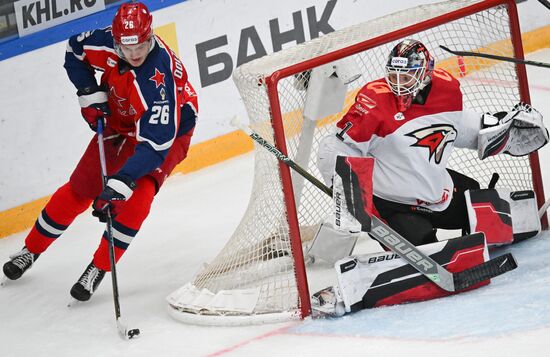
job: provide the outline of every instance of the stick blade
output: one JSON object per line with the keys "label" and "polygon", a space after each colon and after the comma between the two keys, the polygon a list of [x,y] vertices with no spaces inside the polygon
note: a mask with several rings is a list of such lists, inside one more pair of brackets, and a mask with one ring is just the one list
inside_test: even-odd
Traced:
{"label": "stick blade", "polygon": [[454,280],[455,291],[459,291],[464,290],[472,286],[484,281],[495,277],[517,268],[517,262],[511,253],[505,254],[478,265],[460,272],[453,274]]}
{"label": "stick blade", "polygon": [[129,329],[126,324],[122,322],[119,317],[119,319],[117,319],[117,327],[119,334],[122,339],[127,340],[139,337],[140,336],[140,332],[139,328]]}

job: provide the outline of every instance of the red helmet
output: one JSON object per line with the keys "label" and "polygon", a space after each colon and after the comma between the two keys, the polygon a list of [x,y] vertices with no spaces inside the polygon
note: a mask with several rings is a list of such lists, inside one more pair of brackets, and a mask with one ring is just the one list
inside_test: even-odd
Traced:
{"label": "red helmet", "polygon": [[147,7],[143,3],[138,2],[134,3],[130,3],[122,4],[115,15],[112,25],[112,34],[115,42],[122,45],[129,45],[138,44],[144,42],[150,38],[152,34],[152,16]]}

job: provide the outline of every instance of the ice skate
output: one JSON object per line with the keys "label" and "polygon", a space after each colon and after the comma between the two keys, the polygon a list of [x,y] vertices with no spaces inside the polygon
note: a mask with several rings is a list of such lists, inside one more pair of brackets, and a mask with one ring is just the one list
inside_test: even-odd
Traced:
{"label": "ice skate", "polygon": [[36,254],[32,253],[24,246],[22,250],[11,256],[9,261],[4,264],[3,268],[4,276],[10,280],[16,280],[20,278],[33,264],[40,254]]}
{"label": "ice skate", "polygon": [[345,313],[345,308],[344,303],[339,294],[338,288],[336,287],[330,286],[314,294],[311,299],[312,304],[312,316],[316,318],[329,316],[330,317],[342,317]]}
{"label": "ice skate", "polygon": [[70,291],[71,296],[76,300],[81,302],[88,301],[96,290],[105,275],[105,271],[99,269],[91,262],[86,269],[77,282],[73,286]]}

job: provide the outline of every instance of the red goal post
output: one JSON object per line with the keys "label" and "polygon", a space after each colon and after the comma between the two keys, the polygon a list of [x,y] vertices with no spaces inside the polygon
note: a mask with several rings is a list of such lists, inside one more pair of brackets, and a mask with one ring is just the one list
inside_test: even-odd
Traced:
{"label": "red goal post", "polygon": [[[455,0],[411,8],[338,31],[244,64],[235,71],[234,80],[246,107],[252,129],[274,144],[279,150],[321,179],[315,164],[318,141],[333,129],[333,125],[351,105],[358,90],[368,82],[383,76],[383,68],[390,49],[400,40],[411,37],[422,41],[436,58],[436,67],[445,69],[461,81],[465,107],[483,112],[511,109],[519,101],[530,102],[525,66],[478,58],[461,58],[452,56],[440,49],[439,44],[457,50],[475,51],[524,58],[516,6],[514,0]],[[310,184],[294,174],[263,148],[256,144],[254,182],[249,205],[239,225],[218,256],[191,281],[168,297],[171,315],[183,321],[202,324],[229,325],[268,322],[304,317],[310,314],[310,290],[314,291],[326,284],[326,279],[313,269],[306,270],[302,248],[312,237],[317,228],[330,212],[330,200]],[[485,187],[494,171],[501,175],[499,185],[517,190],[532,189],[536,191],[539,207],[545,202],[537,153],[527,157],[517,158],[503,155],[479,161],[475,152],[455,148],[449,166],[477,179]],[[313,119],[307,104],[312,91],[310,86],[317,70],[343,60],[350,61],[361,75],[355,82],[336,84],[345,91],[338,110]],[[546,218],[542,227],[547,228]]]}

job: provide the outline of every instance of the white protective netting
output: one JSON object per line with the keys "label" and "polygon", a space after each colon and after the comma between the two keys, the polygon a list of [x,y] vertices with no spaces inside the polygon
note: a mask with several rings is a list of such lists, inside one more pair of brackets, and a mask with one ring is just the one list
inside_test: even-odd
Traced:
{"label": "white protective netting", "polygon": [[[509,17],[506,5],[500,5],[450,21],[453,12],[485,1],[459,0],[416,7],[338,31],[242,65],[234,72],[234,79],[246,107],[252,129],[273,143],[272,113],[279,110],[283,118],[286,145],[289,157],[295,159],[300,143],[306,91],[302,88],[308,73],[302,72],[280,79],[278,86],[280,108],[271,108],[265,79],[277,71],[309,60],[310,68],[320,65],[318,57],[379,38],[373,47],[370,41],[362,50],[350,57],[361,69],[362,77],[349,85],[344,107],[341,113],[327,117],[317,123],[308,162],[302,166],[321,180],[315,162],[318,141],[333,129],[333,124],[349,108],[358,89],[370,81],[383,77],[385,61],[392,47],[403,38],[415,38],[424,43],[436,59],[436,68],[444,68],[460,79],[464,96],[464,107],[483,112],[509,109],[520,100],[518,80],[514,64],[469,57],[459,67],[459,60],[440,49],[439,44],[456,50],[477,51],[506,56],[513,56]],[[199,323],[220,324],[261,321],[269,321],[271,317],[287,318],[299,315],[300,301],[296,286],[295,267],[291,252],[288,220],[278,163],[274,156],[262,147],[255,145],[255,174],[251,198],[243,219],[219,255],[197,275],[195,279],[169,297],[170,309],[178,319]],[[502,156],[479,161],[475,152],[456,150],[452,156],[450,167],[475,178],[486,188],[493,172],[501,174],[500,185],[516,189],[532,189],[531,171],[528,159]],[[294,182],[295,200],[299,202],[298,218],[303,242],[310,238],[318,225],[328,214],[331,206],[329,197],[307,182],[299,190]],[[392,37],[391,32],[443,16],[438,26],[418,32],[414,29],[399,38]],[[293,182],[298,178],[293,173]]]}

